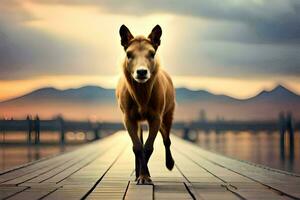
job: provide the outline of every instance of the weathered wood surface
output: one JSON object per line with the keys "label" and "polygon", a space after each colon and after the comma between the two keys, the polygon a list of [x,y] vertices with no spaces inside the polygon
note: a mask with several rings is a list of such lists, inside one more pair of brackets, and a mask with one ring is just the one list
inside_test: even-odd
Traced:
{"label": "weathered wood surface", "polygon": [[160,199],[198,199],[205,200],[220,199],[224,200],[247,199],[300,199],[300,176],[283,172],[228,158],[202,149],[173,135],[172,140],[172,150],[176,164],[173,171],[168,171],[165,166],[164,149],[160,135],[155,142],[154,152],[149,164],[151,175],[155,185],[136,185],[134,179],[134,157],[129,137],[126,132],[121,131],[113,135],[96,142],[83,146],[77,150],[17,168],[0,173],[0,199],[65,199],[123,199],[136,200],[141,199],[145,200]]}

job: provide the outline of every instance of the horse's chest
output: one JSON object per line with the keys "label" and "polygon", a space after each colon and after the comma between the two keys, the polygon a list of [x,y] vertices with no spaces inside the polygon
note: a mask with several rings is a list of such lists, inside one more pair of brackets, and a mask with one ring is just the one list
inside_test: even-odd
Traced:
{"label": "horse's chest", "polygon": [[143,120],[147,118],[148,112],[148,108],[146,107],[139,107],[138,110],[138,114],[140,119]]}
{"label": "horse's chest", "polygon": [[138,96],[134,99],[135,98],[132,98],[131,105],[131,109],[132,117],[138,120],[147,120],[148,118],[151,114],[153,109],[153,105],[152,100],[153,102],[153,97],[147,97],[147,99],[145,95],[144,94],[144,98],[142,98]]}
{"label": "horse's chest", "polygon": [[146,120],[148,115],[149,111],[150,108],[146,106],[144,106],[134,105],[132,108],[131,113],[133,118],[137,119],[138,120]]}

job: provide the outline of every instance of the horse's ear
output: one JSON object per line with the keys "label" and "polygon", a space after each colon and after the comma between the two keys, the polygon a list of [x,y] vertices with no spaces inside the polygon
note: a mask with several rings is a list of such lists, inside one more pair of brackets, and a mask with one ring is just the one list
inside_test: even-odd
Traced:
{"label": "horse's ear", "polygon": [[155,49],[156,50],[160,44],[160,39],[162,34],[162,30],[160,26],[158,25],[156,25],[152,30],[149,36],[148,37],[150,40],[152,44]]}
{"label": "horse's ear", "polygon": [[127,49],[128,46],[131,39],[132,40],[134,38],[127,27],[123,24],[120,28],[119,32],[121,39],[121,45],[125,48],[123,49]]}

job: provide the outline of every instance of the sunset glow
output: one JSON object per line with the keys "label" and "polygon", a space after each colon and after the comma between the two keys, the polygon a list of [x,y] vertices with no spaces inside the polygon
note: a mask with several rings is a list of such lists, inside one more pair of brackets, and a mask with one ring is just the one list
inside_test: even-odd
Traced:
{"label": "sunset glow", "polygon": [[[106,88],[115,88],[120,75],[118,74],[112,76],[73,76],[45,76],[24,80],[0,81],[1,88],[0,89],[0,102],[32,91],[44,87],[54,87],[58,89],[78,88],[87,85],[97,85]],[[242,99],[251,97],[260,92],[262,88],[266,90],[272,89],[276,86],[276,82],[272,80],[245,80],[207,77],[191,76],[173,76],[173,80],[176,87],[186,87],[193,90],[197,90],[202,89],[210,91],[216,94],[226,94],[236,98]],[[300,92],[300,82],[296,79],[290,79],[285,86],[295,91],[299,94]],[[14,87],[14,91],[10,89]]]}

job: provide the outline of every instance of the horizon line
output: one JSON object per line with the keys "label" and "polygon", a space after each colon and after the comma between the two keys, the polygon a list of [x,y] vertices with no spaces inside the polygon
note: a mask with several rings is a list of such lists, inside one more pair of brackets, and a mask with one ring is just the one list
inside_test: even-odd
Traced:
{"label": "horizon line", "polygon": [[[184,86],[175,87],[175,90],[180,89],[185,89],[196,92],[204,91],[217,96],[226,96],[232,98],[236,100],[241,100],[241,101],[250,99],[254,98],[263,92],[270,92],[274,90],[279,87],[283,87],[284,88],[290,92],[296,94],[294,95],[300,96],[297,92],[285,84],[281,83],[275,83],[273,87],[268,89],[264,88],[258,91],[253,95],[248,97],[242,98],[234,97],[228,94],[222,93],[216,93],[208,89],[202,88],[195,89]],[[29,91],[16,96],[11,97],[7,99],[1,100],[0,99],[0,103],[4,103],[15,99],[21,98],[36,91],[44,89],[54,89],[58,91],[76,90],[87,87],[96,87],[101,88],[107,90],[113,90],[116,88],[114,87],[106,87],[101,85],[93,84],[87,84],[81,86],[64,88],[62,89],[58,87],[52,86],[43,86]]]}

